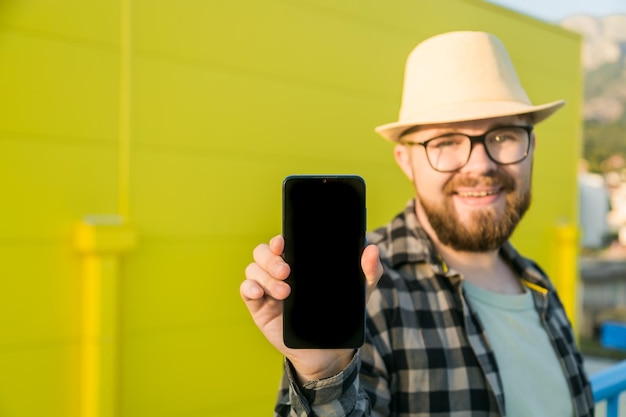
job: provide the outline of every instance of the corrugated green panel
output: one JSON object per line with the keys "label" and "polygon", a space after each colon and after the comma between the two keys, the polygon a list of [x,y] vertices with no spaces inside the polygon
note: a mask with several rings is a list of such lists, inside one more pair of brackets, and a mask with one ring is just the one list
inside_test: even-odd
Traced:
{"label": "corrugated green panel", "polygon": [[[372,65],[373,60],[377,59],[376,53],[390,46],[389,37],[380,33],[377,27],[369,22],[356,21],[347,16],[317,11],[302,4],[278,1],[261,3],[255,2],[215,2],[187,1],[174,4],[157,4],[147,1],[139,1],[134,8],[137,21],[135,35],[136,47],[141,56],[156,55],[163,58],[204,65],[209,65],[221,70],[260,76],[286,81],[320,83],[335,86],[339,90],[376,91],[385,95],[385,90],[377,83],[373,83],[371,76],[381,70],[386,74],[398,74],[400,70]],[[372,51],[372,56],[354,52],[366,48]]]}
{"label": "corrugated green panel", "polygon": [[228,326],[227,332],[210,325],[195,329],[171,329],[149,334],[141,333],[127,337],[124,351],[125,373],[122,414],[126,416],[148,415],[156,417],[198,415],[216,416],[247,415],[240,412],[253,409],[258,413],[271,414],[282,367],[282,359],[254,330],[249,323],[243,325],[229,321],[228,311],[223,311],[220,316]]}
{"label": "corrugated green panel", "polygon": [[64,0],[60,1],[38,0],[21,1],[17,0],[3,0],[0,6],[0,26],[29,32],[34,36],[46,38],[54,38],[74,43],[91,44],[91,47],[101,47],[116,51],[119,39],[120,1],[94,0],[87,2],[79,0]]}
{"label": "corrugated green panel", "polygon": [[[0,275],[4,289],[0,293],[0,329],[0,352],[22,347],[28,348],[75,343],[79,334],[79,310],[80,306],[79,283],[76,276],[78,265],[69,247],[69,242],[17,240],[0,240]],[[2,371],[2,378],[6,377],[6,371]]]}
{"label": "corrugated green panel", "polygon": [[49,136],[35,139],[21,135],[7,135],[0,132],[0,153],[2,157],[2,175],[0,175],[0,189],[9,194],[0,207],[0,218],[12,220],[0,222],[0,239],[15,239],[17,243],[31,238],[36,242],[42,240],[63,239],[63,245],[69,245],[74,223],[87,214],[112,212],[116,211],[116,165],[117,153],[116,149],[108,145],[87,146],[75,143],[71,137],[65,144],[63,138],[54,137],[51,142]]}
{"label": "corrugated green panel", "polygon": [[[175,151],[155,153],[144,151],[135,161],[135,180],[138,184],[133,195],[133,209],[137,223],[148,237],[155,235],[176,236],[209,236],[226,238],[234,236],[258,235],[259,230],[263,230],[263,225],[280,219],[280,213],[270,210],[279,208],[281,172],[255,160],[206,154],[197,150],[195,155],[190,151],[182,154]],[[276,182],[268,181],[272,177]]]}
{"label": "corrugated green panel", "polygon": [[[239,297],[239,288],[245,267],[250,261],[251,245],[241,238],[220,236],[214,239],[187,237],[151,237],[126,264],[126,274],[132,278],[124,282],[122,353],[123,395],[123,415],[185,416],[190,415],[243,415],[254,404],[259,409],[271,409],[282,367],[282,360],[258,332]],[[259,242],[261,235],[248,238]]]}
{"label": "corrugated green panel", "polygon": [[295,154],[314,157],[369,160],[374,162],[379,159],[375,151],[383,145],[373,131],[375,117],[380,106],[378,99],[370,95],[343,91],[328,87],[276,79],[269,79],[253,74],[232,73],[168,61],[140,59],[135,67],[136,79],[134,84],[135,92],[136,118],[134,123],[135,141],[141,145],[171,146],[168,150],[176,152],[183,148],[192,147],[214,152],[239,154],[243,157],[254,154],[259,158],[267,155],[289,157]]}
{"label": "corrugated green panel", "polygon": [[0,102],[0,185],[3,195],[0,214],[0,266],[3,288],[0,296],[0,415],[10,417],[79,417],[80,385],[79,377],[81,301],[78,257],[72,248],[72,232],[75,224],[84,214],[114,212],[117,207],[117,158],[119,63],[117,47],[119,41],[118,4],[103,1],[85,2],[66,0],[58,2],[8,0],[0,3],[0,88],[2,95]]}
{"label": "corrugated green panel", "polygon": [[[183,236],[209,236],[226,237],[258,235],[263,232],[280,233],[281,183],[286,175],[301,173],[355,173],[363,175],[370,186],[368,200],[382,202],[380,193],[391,199],[397,198],[387,190],[394,182],[405,188],[405,180],[391,164],[391,148],[388,148],[389,165],[372,165],[357,161],[300,156],[289,159],[285,157],[261,157],[254,155],[230,155],[226,156],[186,153],[144,151],[134,163],[137,184],[133,197],[134,212],[138,224],[147,235]],[[395,179],[381,183],[376,189],[376,183],[390,176]],[[369,215],[374,219],[378,215],[375,211]]]}
{"label": "corrugated green panel", "polygon": [[[78,379],[79,371],[76,360],[79,353],[77,344],[64,344],[43,343],[36,345],[16,345],[9,349],[0,349],[0,415],[10,417],[61,417],[78,416],[78,409],[79,405],[77,401],[79,386]],[[18,321],[19,316],[13,319]]]}
{"label": "corrugated green panel", "polygon": [[3,92],[3,98],[0,102],[0,132],[14,132],[45,140],[62,142],[75,141],[81,143],[88,141],[113,143],[117,135],[118,99],[118,69],[119,61],[115,51],[98,49],[77,40],[59,39],[45,34],[7,30],[0,27],[0,63],[0,88]]}
{"label": "corrugated green panel", "polygon": [[212,239],[195,239],[190,236],[180,239],[149,239],[126,264],[126,274],[132,278],[123,282],[123,291],[124,333],[129,335],[135,332],[158,332],[160,328],[167,329],[178,326],[185,328],[194,327],[216,326],[227,328],[235,322],[247,322],[249,318],[244,305],[239,299],[239,286],[243,278],[243,271],[252,258],[249,252],[253,249],[242,239],[220,237]]}
{"label": "corrugated green panel", "polygon": [[186,236],[182,238],[150,238],[126,264],[126,276],[133,277],[123,283],[123,333],[122,337],[123,415],[185,416],[190,415],[233,415],[229,414],[214,414],[214,410],[244,410],[254,403],[264,409],[271,409],[282,367],[282,360],[258,332],[239,297],[239,288],[245,267],[250,261],[250,246],[241,239],[225,237],[210,240]]}

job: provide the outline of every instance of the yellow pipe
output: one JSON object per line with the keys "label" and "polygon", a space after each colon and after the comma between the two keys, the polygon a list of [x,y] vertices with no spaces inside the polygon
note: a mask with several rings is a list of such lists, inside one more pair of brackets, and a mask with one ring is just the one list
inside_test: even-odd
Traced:
{"label": "yellow pipe", "polygon": [[565,309],[572,324],[576,337],[578,336],[577,324],[578,304],[577,299],[578,275],[579,231],[577,227],[571,224],[561,224],[556,227],[556,250],[557,272],[555,285]]}
{"label": "yellow pipe", "polygon": [[119,213],[127,219],[130,215],[130,158],[131,136],[131,69],[132,53],[131,30],[131,0],[121,0],[120,27],[120,79],[119,102],[119,166],[118,170],[119,192],[118,202],[119,206]]}
{"label": "yellow pipe", "polygon": [[74,243],[76,250],[81,254],[81,268],[83,284],[82,297],[82,306],[81,403],[81,417],[118,417],[119,361],[119,300],[120,260],[121,256],[135,247],[135,234],[131,227],[119,216],[91,216],[86,218],[77,226]]}
{"label": "yellow pipe", "polygon": [[83,395],[83,400],[81,404],[81,417],[113,417],[117,416],[118,360],[118,345],[117,341],[118,327],[117,305],[118,301],[117,293],[118,287],[118,259],[114,256],[101,256],[87,255],[83,261],[83,335],[82,380],[81,388]]}
{"label": "yellow pipe", "polygon": [[119,71],[120,78],[119,95],[118,190],[118,215],[88,216],[77,226],[75,237],[75,247],[82,256],[81,265],[83,283],[81,379],[81,417],[115,417],[119,415],[118,405],[119,373],[118,342],[119,324],[119,305],[120,257],[135,246],[135,234],[125,221],[130,215],[130,206],[131,98],[131,64],[132,54],[131,31],[131,0],[121,0],[120,9],[120,21]]}

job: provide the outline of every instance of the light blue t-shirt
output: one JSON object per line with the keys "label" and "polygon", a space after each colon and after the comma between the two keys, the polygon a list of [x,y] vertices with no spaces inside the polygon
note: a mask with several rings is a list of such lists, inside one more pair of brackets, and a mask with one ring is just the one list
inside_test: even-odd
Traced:
{"label": "light blue t-shirt", "polygon": [[534,307],[531,290],[527,288],[524,294],[509,295],[499,294],[483,289],[465,281],[464,286],[465,293],[484,326],[499,367],[503,386],[507,417],[552,416],[573,416],[572,396],[566,383],[565,376],[557,355]]}

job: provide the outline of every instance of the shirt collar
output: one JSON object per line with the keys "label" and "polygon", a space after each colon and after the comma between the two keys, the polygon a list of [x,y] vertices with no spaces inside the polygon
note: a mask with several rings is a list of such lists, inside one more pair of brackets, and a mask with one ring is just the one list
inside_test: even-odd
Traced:
{"label": "shirt collar", "polygon": [[434,270],[440,273],[447,273],[447,267],[443,262],[437,253],[431,240],[421,225],[420,225],[415,212],[415,200],[411,199],[407,204],[403,212],[397,215],[387,226],[377,230],[370,234],[369,240],[378,245],[381,250],[383,257],[387,259],[393,269],[398,269],[406,264],[427,262],[431,264]]}

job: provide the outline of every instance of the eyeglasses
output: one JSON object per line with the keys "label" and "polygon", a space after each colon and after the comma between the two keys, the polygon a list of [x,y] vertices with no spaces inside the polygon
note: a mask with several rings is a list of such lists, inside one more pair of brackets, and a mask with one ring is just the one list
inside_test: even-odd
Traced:
{"label": "eyeglasses", "polygon": [[429,139],[423,142],[417,142],[405,141],[400,143],[406,145],[419,145],[425,148],[427,158],[432,168],[440,172],[450,172],[458,170],[465,166],[469,160],[472,151],[476,143],[482,143],[490,160],[500,165],[507,165],[519,163],[527,157],[530,149],[530,137],[534,126],[503,126],[489,130],[482,135],[471,136],[460,133],[449,133]]}

